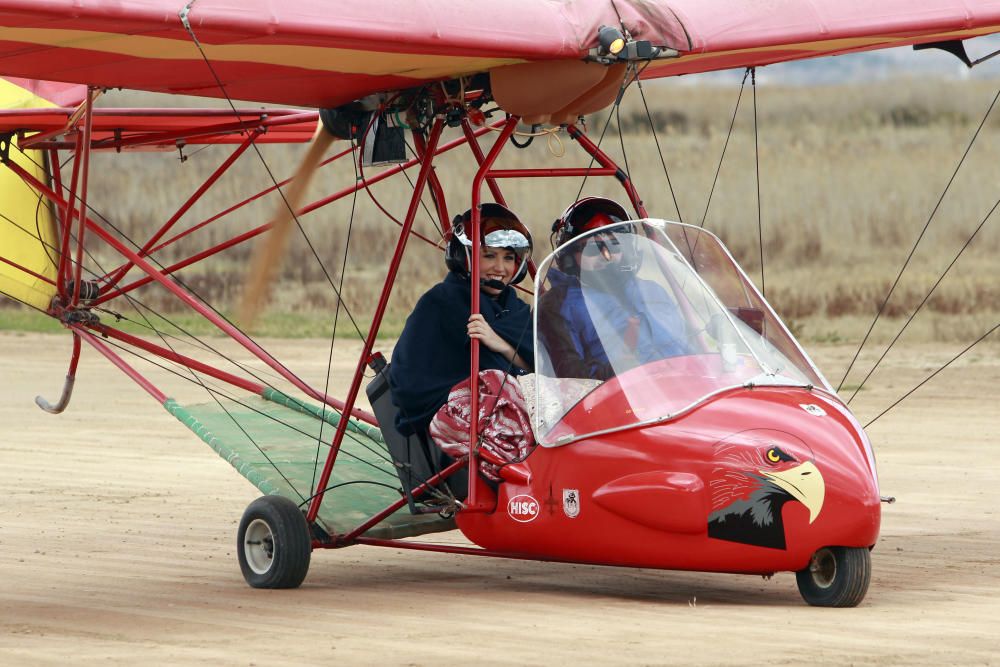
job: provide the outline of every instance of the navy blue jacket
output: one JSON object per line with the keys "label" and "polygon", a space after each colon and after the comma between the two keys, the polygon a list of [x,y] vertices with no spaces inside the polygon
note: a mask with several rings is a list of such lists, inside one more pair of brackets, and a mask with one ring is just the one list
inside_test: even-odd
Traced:
{"label": "navy blue jacket", "polygon": [[[392,355],[389,377],[394,404],[399,408],[395,426],[404,435],[425,431],[437,410],[445,403],[452,387],[470,376],[470,358],[471,340],[467,333],[467,323],[471,313],[471,292],[468,279],[450,272],[442,282],[434,286],[420,298],[407,320]],[[480,303],[481,314],[493,330],[516,349],[521,358],[531,367],[534,362],[532,320],[529,306],[519,299],[514,288],[508,287],[495,299],[482,292]],[[501,355],[480,344],[480,370],[497,369],[516,374],[526,373]]]}

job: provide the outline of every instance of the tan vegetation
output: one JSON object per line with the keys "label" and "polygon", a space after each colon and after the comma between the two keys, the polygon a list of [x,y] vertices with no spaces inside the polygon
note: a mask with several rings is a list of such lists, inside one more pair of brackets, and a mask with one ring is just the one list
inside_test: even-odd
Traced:
{"label": "tan vegetation", "polygon": [[[807,339],[852,340],[862,336],[935,205],[996,91],[996,82],[921,81],[789,89],[765,84],[757,88],[760,201],[766,292],[781,314]],[[624,143],[628,166],[651,215],[704,225],[721,236],[751,275],[760,283],[752,92],[747,84],[707,215],[706,206],[740,87],[700,87],[680,82],[646,83],[644,89],[680,210],[675,209],[640,95],[633,87],[620,110],[621,136],[613,119],[602,144],[620,163]],[[183,162],[176,153],[99,155],[89,201],[128,236],[141,243],[228,154],[227,148],[185,149]],[[895,321],[877,329],[876,336],[887,339],[917,305],[1000,196],[994,176],[1000,148],[997,138],[1000,121],[995,114],[980,136],[934,219],[886,311]],[[344,300],[363,328],[369,319],[399,232],[363,191],[301,218],[302,227],[335,284],[347,251]],[[991,219],[952,269],[907,334],[916,338],[971,340],[996,323],[1000,310],[1000,286],[997,269],[1000,231]],[[324,321],[331,317],[337,298],[302,235],[296,233],[272,300],[273,313],[316,313]],[[507,181],[501,182],[510,205],[521,214],[535,234],[536,260],[547,254],[550,223],[577,194],[581,179]],[[186,283],[223,309],[236,305],[251,248],[245,244],[180,273]],[[416,298],[445,272],[439,251],[413,238],[389,307],[389,332],[397,331]],[[272,184],[264,164],[251,150],[177,226],[181,230]],[[268,195],[158,254],[166,264],[271,219],[280,202]],[[585,156],[563,132],[560,144],[539,137],[527,150],[506,149],[502,167],[585,166]],[[464,147],[439,158],[438,169],[452,214],[467,208],[474,162]],[[316,199],[356,182],[351,162],[342,160],[319,171],[307,200]],[[406,178],[398,176],[371,187],[371,195],[398,219],[404,215],[410,188]],[[280,180],[292,172],[305,147],[261,146],[267,168]],[[162,97],[107,94],[106,105],[162,105]],[[139,297],[154,308],[168,311],[176,307],[174,299],[154,286]],[[590,178],[583,192],[624,197],[615,180]],[[427,196],[416,226],[425,235],[439,239]],[[587,120],[591,137],[599,137],[606,113]]]}

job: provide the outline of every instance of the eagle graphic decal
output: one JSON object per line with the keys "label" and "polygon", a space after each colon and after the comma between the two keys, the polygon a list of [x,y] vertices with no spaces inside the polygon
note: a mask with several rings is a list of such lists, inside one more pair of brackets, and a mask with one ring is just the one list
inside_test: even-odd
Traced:
{"label": "eagle graphic decal", "polygon": [[810,525],[819,516],[824,502],[825,486],[822,474],[814,462],[811,449],[802,441],[788,433],[766,430],[739,433],[716,445],[715,458],[716,464],[709,485],[712,509],[708,517],[708,534],[711,538],[776,549],[786,549],[786,539],[782,511],[787,502],[799,502],[808,509]]}

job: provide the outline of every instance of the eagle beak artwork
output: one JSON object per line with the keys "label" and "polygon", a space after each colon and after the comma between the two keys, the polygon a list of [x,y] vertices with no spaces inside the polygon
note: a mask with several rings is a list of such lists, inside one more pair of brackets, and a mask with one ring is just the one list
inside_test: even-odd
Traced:
{"label": "eagle beak artwork", "polygon": [[821,473],[811,460],[789,469],[778,472],[763,470],[758,472],[775,486],[785,491],[809,510],[809,524],[813,523],[822,509],[825,493],[825,484]]}
{"label": "eagle beak artwork", "polygon": [[786,549],[786,536],[782,511],[787,502],[800,502],[809,512],[809,525],[817,519],[823,507],[825,496],[825,483],[822,474],[805,447],[782,447],[771,445],[760,448],[727,448],[723,455],[737,466],[717,469],[711,484],[716,501],[708,519],[708,534],[711,538],[776,549]]}

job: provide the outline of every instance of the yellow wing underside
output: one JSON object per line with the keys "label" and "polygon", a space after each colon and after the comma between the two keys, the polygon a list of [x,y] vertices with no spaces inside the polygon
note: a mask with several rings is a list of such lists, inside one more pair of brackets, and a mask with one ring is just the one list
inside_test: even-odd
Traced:
{"label": "yellow wing underside", "polygon": [[[47,201],[8,169],[0,166],[0,293],[39,309],[46,310],[57,291],[55,286],[33,275],[28,270],[55,282],[57,272],[58,252],[58,238],[55,223]],[[0,109],[49,107],[53,104],[8,81],[0,79]],[[12,145],[9,152],[12,160],[43,182],[49,181],[43,165],[43,154],[38,151],[31,151],[24,155]]]}

